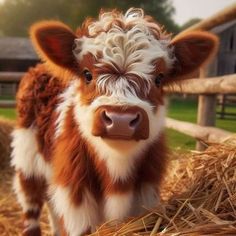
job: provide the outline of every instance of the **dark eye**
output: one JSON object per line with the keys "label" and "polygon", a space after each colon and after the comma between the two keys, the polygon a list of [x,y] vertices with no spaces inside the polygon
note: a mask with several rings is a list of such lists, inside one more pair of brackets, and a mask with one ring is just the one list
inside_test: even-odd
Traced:
{"label": "dark eye", "polygon": [[162,82],[164,78],[164,74],[163,73],[159,73],[156,77],[155,79],[155,83],[157,87],[160,87]]}
{"label": "dark eye", "polygon": [[91,82],[93,78],[91,72],[87,70],[84,70],[83,72],[84,78],[85,76],[86,83],[90,83]]}

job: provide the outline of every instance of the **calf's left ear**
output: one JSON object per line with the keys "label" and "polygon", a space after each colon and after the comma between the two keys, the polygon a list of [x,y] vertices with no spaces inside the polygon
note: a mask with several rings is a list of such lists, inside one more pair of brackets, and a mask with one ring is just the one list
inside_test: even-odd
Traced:
{"label": "calf's left ear", "polygon": [[30,34],[33,44],[42,60],[50,63],[67,69],[71,69],[73,65],[75,60],[72,52],[72,48],[74,44],[74,41],[76,37],[72,30],[69,27],[62,23],[57,21],[44,21],[34,24],[30,29]]}
{"label": "calf's left ear", "polygon": [[218,37],[213,34],[208,32],[198,31],[194,31],[192,32],[188,32],[177,35],[172,41],[170,46],[173,47],[174,55],[176,59],[174,63],[173,68],[170,72],[169,77],[170,81],[175,81],[181,79],[185,79],[194,75],[200,67],[204,66],[214,56],[217,51],[219,43]]}

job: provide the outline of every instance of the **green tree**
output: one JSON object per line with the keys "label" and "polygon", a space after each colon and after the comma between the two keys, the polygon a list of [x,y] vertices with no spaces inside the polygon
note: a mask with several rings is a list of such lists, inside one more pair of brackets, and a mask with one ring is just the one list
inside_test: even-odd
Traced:
{"label": "green tree", "polygon": [[175,10],[172,4],[171,0],[99,0],[30,0],[6,0],[0,4],[0,30],[4,35],[11,36],[26,36],[30,25],[36,21],[49,19],[60,20],[71,26],[74,29],[81,24],[84,19],[88,16],[96,17],[101,8],[107,9],[118,8],[116,9],[126,10],[130,7],[142,7],[146,13],[152,15],[159,23],[164,25],[168,31],[176,33],[178,31],[178,27],[174,22],[172,18]]}
{"label": "green tree", "polygon": [[0,6],[0,29],[5,35],[12,36],[23,36],[27,35],[28,29],[31,24],[39,20],[52,19],[60,19],[66,23],[71,24],[70,18],[71,4],[68,4],[66,0],[49,0],[51,1],[45,0],[8,0],[3,2]]}
{"label": "green tree", "polygon": [[150,1],[146,1],[140,6],[144,8],[146,12],[154,17],[160,24],[164,25],[168,32],[177,33],[179,32],[179,28],[172,18],[173,14],[175,13],[175,9],[173,6],[171,1],[167,0],[148,0]]}
{"label": "green tree", "polygon": [[189,20],[180,27],[180,29],[181,31],[186,29],[195,24],[201,21],[203,19],[197,18],[193,18]]}

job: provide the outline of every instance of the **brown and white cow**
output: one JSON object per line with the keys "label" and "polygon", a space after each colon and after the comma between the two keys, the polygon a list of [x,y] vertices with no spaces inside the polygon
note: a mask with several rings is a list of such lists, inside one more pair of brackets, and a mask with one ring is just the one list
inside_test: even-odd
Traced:
{"label": "brown and white cow", "polygon": [[23,235],[41,235],[38,219],[43,203],[48,203],[53,234],[75,236],[94,230],[102,222],[116,219],[121,220],[128,216],[133,216],[141,213],[144,206],[148,208],[154,207],[158,200],[158,187],[165,171],[167,160],[167,151],[164,138],[165,109],[163,86],[187,77],[194,72],[208,60],[216,50],[218,41],[214,35],[204,32],[191,32],[180,35],[172,40],[150,16],[145,16],[143,10],[131,8],[125,14],[115,11],[101,13],[98,20],[86,20],[76,33],[64,24],[54,21],[46,21],[33,25],[30,31],[33,44],[44,62],[31,69],[22,79],[17,96],[18,125],[13,134],[13,143],[12,164],[16,171],[14,186],[18,201],[22,207],[24,215],[24,228]]}

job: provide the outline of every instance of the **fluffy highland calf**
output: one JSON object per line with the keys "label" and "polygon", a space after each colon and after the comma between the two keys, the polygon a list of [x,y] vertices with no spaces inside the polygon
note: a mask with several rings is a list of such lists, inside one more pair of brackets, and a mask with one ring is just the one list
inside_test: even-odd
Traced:
{"label": "fluffy highland calf", "polygon": [[163,134],[165,115],[165,108],[163,86],[187,77],[193,73],[209,59],[217,48],[217,39],[214,35],[204,32],[191,32],[179,35],[172,40],[150,16],[145,16],[141,9],[129,9],[125,15],[116,11],[100,13],[98,20],[86,20],[76,33],[64,24],[54,21],[47,21],[34,24],[30,31],[33,44],[44,62],[31,69],[22,79],[17,96],[18,125],[13,134],[13,143],[12,164],[16,171],[14,187],[18,200],[23,209],[24,223],[23,235],[41,235],[38,219],[44,202],[48,203],[52,230],[54,235],[78,236],[94,230],[102,222],[116,219],[121,220],[128,216],[134,216],[142,213],[143,206],[150,208],[156,205],[158,200],[158,187],[163,177],[167,160],[167,151]]}

